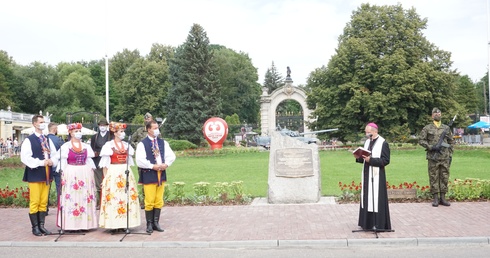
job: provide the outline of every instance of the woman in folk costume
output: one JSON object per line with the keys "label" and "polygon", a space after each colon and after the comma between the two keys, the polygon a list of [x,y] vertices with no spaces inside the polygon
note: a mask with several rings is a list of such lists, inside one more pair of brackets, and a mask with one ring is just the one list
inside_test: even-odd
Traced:
{"label": "woman in folk costume", "polygon": [[357,158],[355,162],[363,163],[361,199],[358,224],[362,229],[367,230],[375,229],[381,231],[391,231],[391,227],[386,182],[386,173],[385,168],[390,162],[390,151],[389,144],[378,133],[378,126],[374,123],[369,123],[365,128],[365,133],[368,138],[363,147],[371,151],[371,155]]}
{"label": "woman in folk costume", "polygon": [[57,224],[64,230],[86,230],[98,227],[95,194],[96,190],[93,170],[95,166],[92,160],[94,153],[90,145],[82,142],[82,125],[79,123],[68,124],[70,140],[61,146],[60,151],[60,163],[57,169],[62,170],[61,182],[62,188],[59,203]]}
{"label": "woman in folk costume", "polygon": [[[104,172],[104,178],[102,184],[102,192],[99,225],[100,227],[114,230],[119,229],[124,229],[127,227],[136,227],[141,224],[140,213],[140,207],[135,178],[130,167],[134,165],[132,157],[134,154],[134,149],[128,143],[123,141],[125,134],[126,124],[111,122],[109,128],[112,135],[112,140],[105,143],[100,153],[101,158],[99,166]],[[127,178],[128,180],[128,188],[126,189]],[[126,176],[126,170],[130,171]]]}

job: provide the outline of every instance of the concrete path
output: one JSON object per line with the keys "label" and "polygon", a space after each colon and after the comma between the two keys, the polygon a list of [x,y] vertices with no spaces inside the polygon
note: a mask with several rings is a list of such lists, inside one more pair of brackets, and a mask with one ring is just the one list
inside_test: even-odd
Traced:
{"label": "concrete path", "polygon": [[[150,235],[128,234],[121,243],[120,239],[125,235],[112,235],[104,229],[94,229],[83,235],[63,235],[55,242],[56,235],[37,237],[32,235],[27,209],[0,209],[0,246],[143,246],[182,247],[235,247],[320,246],[342,247],[364,245],[390,245],[471,244],[486,245],[490,244],[490,202],[453,202],[450,207],[441,206],[434,208],[428,203],[390,203],[391,222],[394,232],[378,233],[378,239],[373,232],[351,232],[360,229],[357,225],[359,204],[336,204],[323,198],[319,204],[305,204],[269,205],[262,199],[256,199],[252,205],[236,206],[197,206],[163,207],[160,224],[164,227],[165,232],[155,232]],[[52,210],[47,218],[46,229],[57,232],[55,225],[55,214]],[[144,220],[144,211],[142,211],[142,222],[140,227],[132,229],[132,232],[144,232],[146,227]]]}

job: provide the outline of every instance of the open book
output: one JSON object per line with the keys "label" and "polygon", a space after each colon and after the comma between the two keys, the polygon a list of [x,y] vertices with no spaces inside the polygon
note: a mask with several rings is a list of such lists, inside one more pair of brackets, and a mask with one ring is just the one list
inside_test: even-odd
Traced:
{"label": "open book", "polygon": [[362,147],[359,147],[353,151],[353,154],[356,159],[359,158],[361,158],[363,156],[370,156],[371,153],[372,152]]}

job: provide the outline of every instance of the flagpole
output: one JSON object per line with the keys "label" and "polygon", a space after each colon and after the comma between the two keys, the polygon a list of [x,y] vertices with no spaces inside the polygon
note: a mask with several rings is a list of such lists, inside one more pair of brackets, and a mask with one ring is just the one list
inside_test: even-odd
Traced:
{"label": "flagpole", "polygon": [[108,122],[110,121],[109,114],[109,74],[108,57],[107,52],[108,54],[108,17],[107,19],[108,6],[107,2],[108,0],[105,1],[106,5],[106,13],[105,17],[106,21],[106,34],[105,32],[106,37],[105,62],[105,72],[106,100],[106,121]]}
{"label": "flagpole", "polygon": [[108,62],[108,58],[107,53],[106,51],[105,60],[105,71],[106,89],[106,121],[108,122],[110,121],[109,116],[109,79]]}
{"label": "flagpole", "polygon": [[[490,4],[489,0],[487,0],[487,28],[488,54],[488,62],[487,66],[488,72],[488,85],[489,89],[488,94],[489,95],[488,100],[489,109],[488,109],[490,112],[490,15]],[[489,115],[487,114],[486,114],[487,116]],[[486,106],[486,103],[485,104]]]}

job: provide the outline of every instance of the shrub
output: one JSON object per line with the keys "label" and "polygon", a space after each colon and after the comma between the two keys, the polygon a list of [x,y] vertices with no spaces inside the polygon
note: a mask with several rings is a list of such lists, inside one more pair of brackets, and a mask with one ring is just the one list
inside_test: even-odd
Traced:
{"label": "shrub", "polygon": [[409,138],[407,141],[407,143],[409,143],[413,145],[418,145],[418,140],[420,139],[416,138]]}
{"label": "shrub", "polygon": [[460,179],[455,179],[451,182],[449,182],[448,188],[448,198],[454,199],[458,201],[469,200],[477,200],[481,198],[488,198],[490,190],[490,180],[484,180],[469,178],[464,180]]}
{"label": "shrub", "polygon": [[[349,185],[341,182],[339,182],[339,187],[341,188],[342,194],[338,196],[338,200],[342,202],[358,202],[360,199],[360,195],[362,188],[362,183],[356,184],[353,180]],[[417,189],[417,198],[424,200],[430,199],[431,197],[430,190],[430,186],[421,186],[416,182],[410,183],[406,182],[398,184],[390,184],[387,180],[386,185],[387,189]]]}
{"label": "shrub", "polygon": [[173,151],[181,151],[189,149],[196,149],[197,147],[198,146],[186,140],[177,140],[169,139],[168,141],[170,146]]}
{"label": "shrub", "polygon": [[173,190],[174,196],[175,194],[175,199],[179,201],[181,203],[183,203],[185,199],[185,193],[184,189],[185,183],[183,182],[175,182],[171,185],[176,188]]}
{"label": "shrub", "polygon": [[26,188],[22,187],[13,189],[11,189],[7,185],[5,189],[0,189],[0,205],[10,206],[15,205],[13,206],[24,207],[28,207],[29,203],[29,189],[27,186]]}
{"label": "shrub", "polygon": [[16,156],[15,156],[8,158],[4,159],[0,159],[0,168],[15,167],[22,167],[25,165],[21,162],[20,157]]}
{"label": "shrub", "polygon": [[230,187],[229,183],[225,182],[216,182],[214,186],[214,191],[216,195],[218,201],[223,202],[227,201],[229,192],[229,187]]}

